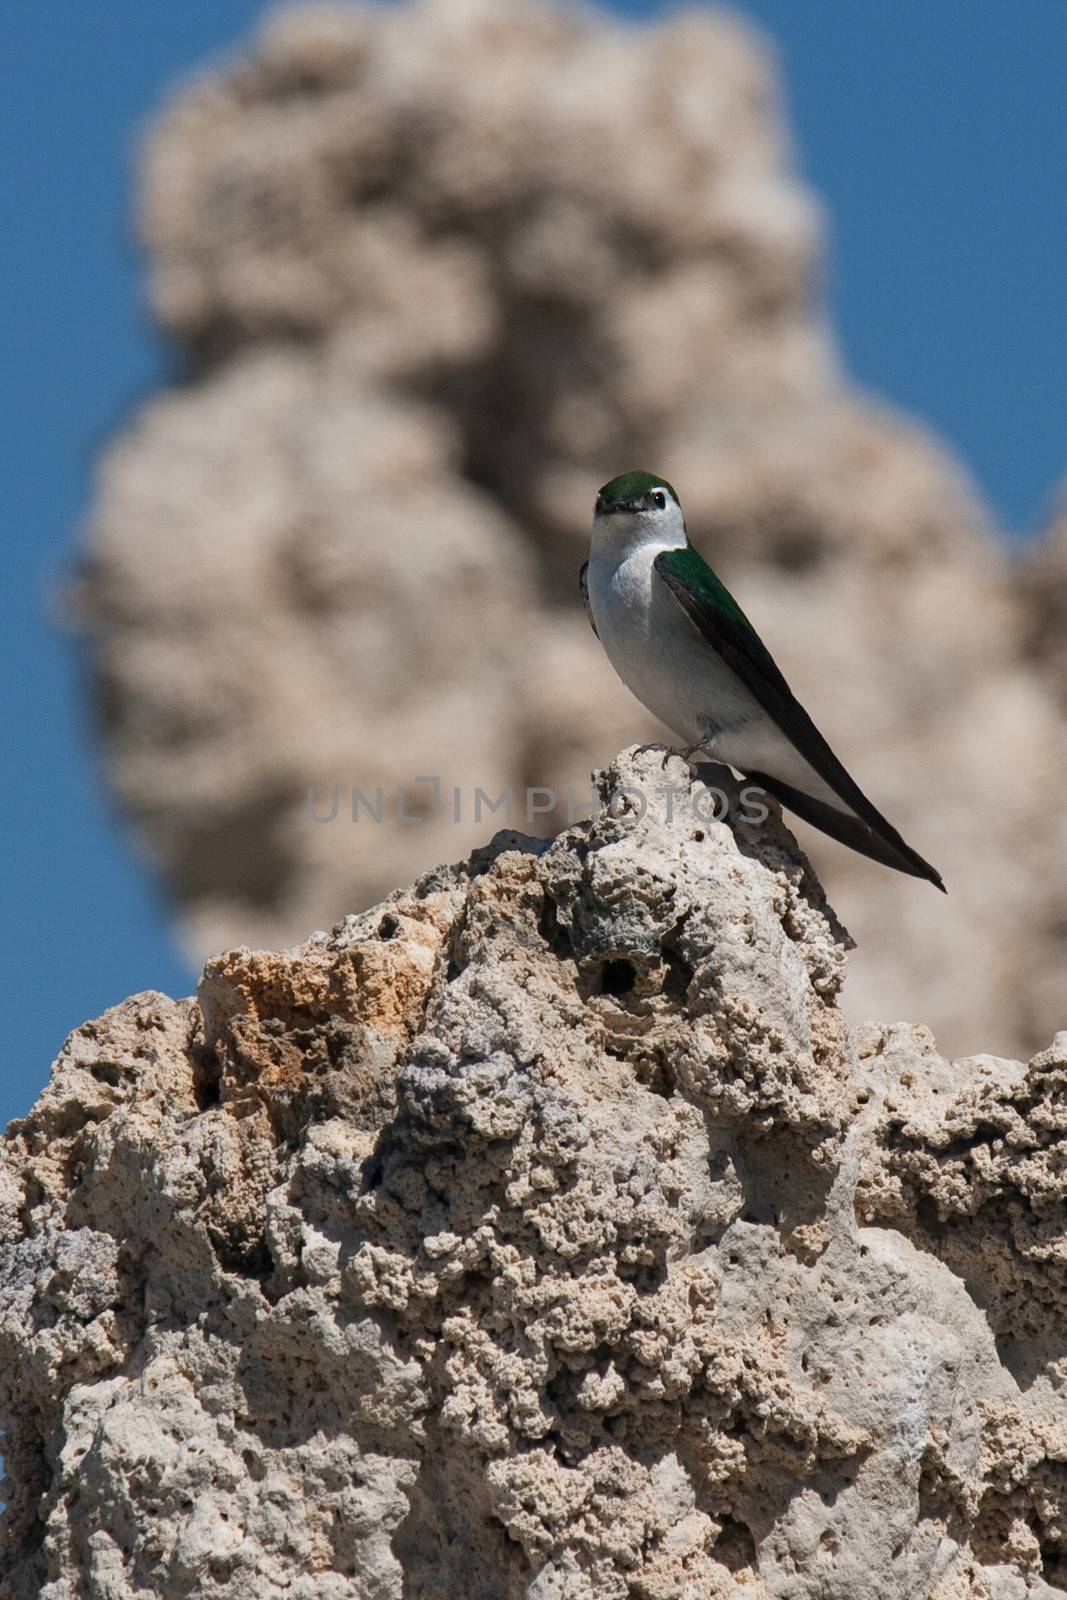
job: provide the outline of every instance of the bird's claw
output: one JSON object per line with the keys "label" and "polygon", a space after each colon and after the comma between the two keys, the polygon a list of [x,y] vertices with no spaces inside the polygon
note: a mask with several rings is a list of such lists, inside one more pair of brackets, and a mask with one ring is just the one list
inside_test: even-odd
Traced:
{"label": "bird's claw", "polygon": [[663,751],[661,770],[666,771],[669,760],[675,756],[681,757],[685,762],[691,773],[693,769],[693,756],[704,748],[702,741],[685,748],[665,745],[657,740],[640,745],[636,748],[634,754],[641,755],[650,751]]}

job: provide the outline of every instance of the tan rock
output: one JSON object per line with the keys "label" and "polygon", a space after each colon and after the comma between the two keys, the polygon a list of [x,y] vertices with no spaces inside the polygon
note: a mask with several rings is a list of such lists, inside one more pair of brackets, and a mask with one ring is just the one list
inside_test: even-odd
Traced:
{"label": "tan rock", "polygon": [[[547,843],[504,831],[490,847],[285,953],[235,950],[208,964],[197,1003],[140,995],[72,1035],[38,1104],[6,1136],[0,1173],[0,1412],[9,1477],[0,1593],[53,1600],[196,1595],[404,1600],[684,1600],[697,1596],[849,1600],[1041,1600],[1063,1591],[1067,1417],[1063,1399],[1065,1034],[1031,1062],[941,1059],[926,1028],[872,1027],[854,1039],[838,1008],[848,939],[778,819],[754,825],[722,768],[691,784],[652,754],[625,756],[598,778],[599,813]],[[710,781],[727,797],[728,821],[709,815]]]}

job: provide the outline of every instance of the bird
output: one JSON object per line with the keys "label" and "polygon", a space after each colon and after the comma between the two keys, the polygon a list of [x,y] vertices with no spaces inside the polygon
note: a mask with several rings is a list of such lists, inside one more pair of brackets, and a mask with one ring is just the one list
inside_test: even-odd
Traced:
{"label": "bird", "polygon": [[786,679],[737,601],[689,540],[679,495],[667,479],[639,469],[615,477],[598,492],[588,559],[580,570],[580,591],[589,620],[619,678],[644,706],[686,743],[676,752],[689,760],[699,751],[708,753],[771,794],[785,808],[834,839],[881,864],[930,882],[946,893],[940,873],[912,848],[859,788],[790,689]]}

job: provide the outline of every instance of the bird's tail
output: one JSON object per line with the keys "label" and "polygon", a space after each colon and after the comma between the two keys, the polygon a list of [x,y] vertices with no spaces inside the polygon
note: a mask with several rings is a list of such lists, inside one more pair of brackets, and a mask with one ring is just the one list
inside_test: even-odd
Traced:
{"label": "bird's tail", "polygon": [[882,864],[907,874],[930,881],[943,892],[947,893],[940,874],[903,840],[893,827],[875,811],[883,827],[878,829],[851,813],[840,810],[764,773],[753,772],[746,774],[749,781],[762,787],[777,798],[783,806],[816,828],[856,851]]}

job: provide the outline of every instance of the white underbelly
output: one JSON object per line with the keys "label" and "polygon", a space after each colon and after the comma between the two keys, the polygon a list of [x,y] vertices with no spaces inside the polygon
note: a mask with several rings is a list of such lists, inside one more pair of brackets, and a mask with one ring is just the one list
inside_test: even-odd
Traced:
{"label": "white underbelly", "polygon": [[639,551],[614,569],[599,569],[591,562],[589,577],[590,602],[601,642],[619,677],[648,710],[687,745],[701,744],[739,772],[763,772],[843,809],[848,809],[773,723],[755,697],[698,632],[673,595],[652,568],[653,551]]}
{"label": "white underbelly", "polygon": [[761,708],[739,679],[706,644],[674,598],[641,552],[609,574],[590,573],[590,599],[601,642],[619,677],[647,709],[687,744],[706,741],[711,748],[720,731],[740,726],[761,715]]}
{"label": "white underbelly", "polygon": [[807,794],[843,810],[850,809],[810,765],[770,719],[766,717],[745,727],[723,733],[715,745],[715,751],[723,761],[741,773],[759,772],[778,779]]}

